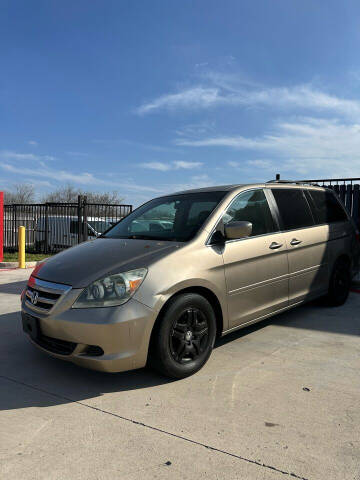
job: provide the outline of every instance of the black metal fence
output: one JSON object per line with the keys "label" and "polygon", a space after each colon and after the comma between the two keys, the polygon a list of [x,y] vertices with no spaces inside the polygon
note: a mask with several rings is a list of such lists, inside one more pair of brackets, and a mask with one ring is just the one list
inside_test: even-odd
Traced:
{"label": "black metal fence", "polygon": [[79,196],[77,203],[18,204],[4,205],[4,250],[9,252],[18,250],[18,227],[22,225],[26,227],[26,251],[33,253],[55,253],[89,239],[95,238],[132,211],[132,205],[118,204],[103,204],[87,203],[86,196]]}
{"label": "black metal fence", "polygon": [[321,179],[303,180],[299,182],[306,183],[310,183],[333,189],[339,196],[345,205],[355,222],[358,228],[360,228],[360,178],[342,178],[338,179]]}

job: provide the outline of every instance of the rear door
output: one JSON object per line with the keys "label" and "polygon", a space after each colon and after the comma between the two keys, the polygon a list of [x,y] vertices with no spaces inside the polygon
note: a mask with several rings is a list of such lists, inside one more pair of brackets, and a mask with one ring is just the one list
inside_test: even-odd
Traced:
{"label": "rear door", "polygon": [[328,231],[328,244],[327,248],[329,269],[329,275],[330,275],[335,261],[344,254],[350,258],[353,257],[354,263],[357,264],[357,256],[358,246],[355,235],[355,230],[344,208],[341,204],[335,193],[329,190],[320,189],[322,190],[308,189],[306,193],[317,223],[321,225],[327,225]]}
{"label": "rear door", "polygon": [[287,247],[289,264],[289,304],[291,305],[316,296],[327,290],[328,280],[328,253],[327,249],[328,225],[317,225],[303,190],[298,187],[278,187],[271,190],[278,208],[282,230],[283,230]]}
{"label": "rear door", "polygon": [[225,241],[223,254],[228,303],[229,323],[230,328],[267,315],[288,305],[288,264],[285,237],[279,230],[279,226],[270,207],[263,189],[253,189],[240,193],[230,204],[222,218],[222,222],[225,224],[231,221],[250,221],[253,226],[252,235],[246,238]]}

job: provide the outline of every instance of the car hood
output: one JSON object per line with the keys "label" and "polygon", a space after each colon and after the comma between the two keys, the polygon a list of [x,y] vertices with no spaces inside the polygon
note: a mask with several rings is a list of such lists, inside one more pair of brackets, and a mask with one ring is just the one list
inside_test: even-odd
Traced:
{"label": "car hood", "polygon": [[77,288],[82,288],[87,286],[92,282],[108,274],[116,273],[144,267],[148,267],[151,263],[181,247],[182,243],[133,239],[122,239],[101,238],[91,241],[85,242],[62,252],[46,260],[36,272],[35,276],[40,279],[52,282],[67,284]]}

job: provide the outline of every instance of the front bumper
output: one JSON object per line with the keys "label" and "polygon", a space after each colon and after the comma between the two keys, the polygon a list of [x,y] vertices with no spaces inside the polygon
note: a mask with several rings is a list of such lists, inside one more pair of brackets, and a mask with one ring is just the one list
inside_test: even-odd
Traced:
{"label": "front bumper", "polygon": [[[151,332],[156,318],[156,312],[134,299],[130,299],[126,304],[117,307],[78,309],[71,309],[72,302],[79,295],[79,290],[72,290],[48,313],[39,313],[29,306],[24,297],[22,304],[22,311],[23,323],[27,315],[38,319],[38,325],[40,332],[40,336],[34,339],[29,335],[30,340],[39,348],[52,356],[63,359],[84,367],[107,372],[119,372],[144,367],[146,363]],[[55,342],[49,343],[48,339],[53,340],[60,345],[71,344],[70,353],[58,353],[59,349],[50,347]],[[93,354],[89,346],[100,347],[104,353],[99,356]]]}

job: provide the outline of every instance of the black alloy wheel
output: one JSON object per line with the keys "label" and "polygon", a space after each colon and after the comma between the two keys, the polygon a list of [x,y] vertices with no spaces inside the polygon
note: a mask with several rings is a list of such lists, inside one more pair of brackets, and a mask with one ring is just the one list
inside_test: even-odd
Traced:
{"label": "black alloy wheel", "polygon": [[327,303],[332,306],[339,306],[343,305],[346,301],[348,297],[350,291],[351,285],[351,277],[349,265],[346,261],[338,260],[335,264],[332,273],[329,284],[329,289],[327,297]]}
{"label": "black alloy wheel", "polygon": [[187,363],[196,359],[205,351],[208,346],[209,340],[209,321],[204,313],[198,308],[192,307],[183,312],[173,323],[173,327],[170,336],[170,351],[175,361],[181,364]]}
{"label": "black alloy wheel", "polygon": [[171,299],[158,319],[153,331],[149,354],[149,364],[167,376],[174,378],[184,378],[200,370],[209,358],[214,345],[216,334],[216,320],[213,308],[207,299],[196,293],[185,293],[178,295]]}

